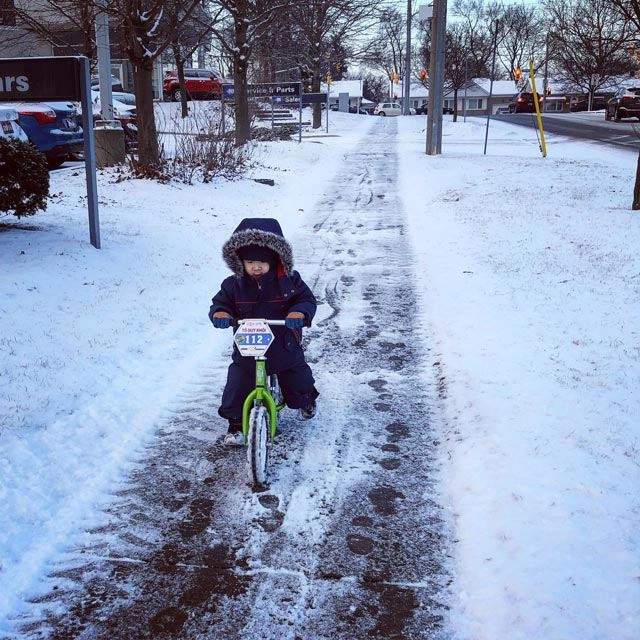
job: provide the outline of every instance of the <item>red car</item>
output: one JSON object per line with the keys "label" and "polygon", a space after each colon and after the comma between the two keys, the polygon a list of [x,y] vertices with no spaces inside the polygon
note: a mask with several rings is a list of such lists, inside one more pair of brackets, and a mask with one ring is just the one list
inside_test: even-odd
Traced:
{"label": "red car", "polygon": [[[184,69],[185,82],[185,86],[187,93],[187,99],[220,99],[222,90],[221,78],[216,72],[206,69]],[[169,71],[165,76],[163,83],[163,95],[166,100],[180,101],[180,87],[176,71]]]}

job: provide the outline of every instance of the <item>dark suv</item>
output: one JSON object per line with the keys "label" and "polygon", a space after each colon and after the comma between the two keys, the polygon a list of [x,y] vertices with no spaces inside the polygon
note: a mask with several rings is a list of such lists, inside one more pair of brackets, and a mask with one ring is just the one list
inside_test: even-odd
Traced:
{"label": "dark suv", "polygon": [[[534,103],[533,92],[522,92],[517,94],[509,104],[509,113],[534,113],[536,112]],[[538,102],[541,111],[542,109],[543,97],[538,93]]]}
{"label": "dark suv", "polygon": [[640,118],[640,86],[621,88],[606,104],[605,113],[605,120],[611,120],[612,118],[617,122],[624,118],[636,117]]}
{"label": "dark suv", "polygon": [[[428,101],[423,101],[416,109],[416,115],[428,115]],[[443,106],[442,114],[446,115],[450,115],[454,114],[454,110],[449,107]]]}
{"label": "dark suv", "polygon": [[[220,99],[222,90],[221,78],[214,71],[206,69],[184,69],[185,82],[185,86],[187,93],[187,99]],[[172,100],[176,101],[180,100],[180,88],[176,71],[169,71],[165,76],[163,83],[163,95],[166,100]]]}

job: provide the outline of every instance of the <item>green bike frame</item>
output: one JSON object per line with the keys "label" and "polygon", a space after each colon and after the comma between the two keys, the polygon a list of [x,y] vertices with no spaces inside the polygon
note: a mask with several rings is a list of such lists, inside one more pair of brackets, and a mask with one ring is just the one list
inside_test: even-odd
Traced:
{"label": "green bike frame", "polygon": [[243,404],[242,422],[242,426],[245,442],[247,438],[249,429],[249,415],[252,407],[261,403],[265,405],[269,414],[271,442],[273,442],[276,434],[277,416],[278,411],[285,405],[276,405],[274,399],[267,386],[266,357],[260,356],[255,358],[256,368],[256,385],[254,390],[249,393]]}

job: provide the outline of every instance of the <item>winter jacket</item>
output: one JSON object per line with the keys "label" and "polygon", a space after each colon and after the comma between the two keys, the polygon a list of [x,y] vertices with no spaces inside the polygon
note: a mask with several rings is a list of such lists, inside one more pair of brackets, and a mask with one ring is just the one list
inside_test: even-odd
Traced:
{"label": "winter jacket", "polygon": [[[210,320],[215,312],[224,311],[236,319],[253,318],[283,319],[291,312],[301,312],[305,318],[305,325],[310,326],[317,307],[316,299],[297,271],[293,270],[292,250],[282,233],[279,223],[274,219],[259,219],[252,218],[243,220],[223,247],[223,258],[234,274],[223,281],[219,292],[213,297],[209,315]],[[270,372],[282,371],[304,362],[304,354],[301,347],[302,329],[293,330],[282,326],[272,326],[274,340],[267,353],[268,368]],[[255,244],[266,247],[277,253],[279,260],[276,267],[257,279],[246,274],[237,252],[242,247]],[[233,360],[249,369],[254,367],[253,358],[242,357],[234,345]]]}

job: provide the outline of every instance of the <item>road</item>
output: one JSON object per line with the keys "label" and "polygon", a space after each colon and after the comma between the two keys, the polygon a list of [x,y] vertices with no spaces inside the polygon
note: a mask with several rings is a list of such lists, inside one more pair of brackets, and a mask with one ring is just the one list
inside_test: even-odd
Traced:
{"label": "road", "polygon": [[439,383],[425,327],[406,326],[407,311],[417,304],[404,212],[398,190],[397,119],[389,118],[375,126],[355,151],[349,154],[316,209],[314,226],[307,230],[306,262],[315,266],[304,276],[321,302],[306,348],[321,393],[317,418],[302,423],[291,410],[283,414],[282,430],[271,456],[269,489],[255,493],[247,486],[244,450],[228,450],[221,445],[223,430],[216,412],[227,364],[224,360],[194,374],[190,390],[157,430],[157,436],[102,514],[103,523],[51,560],[47,583],[20,622],[20,639],[141,640],[156,638],[251,640],[443,639],[449,637],[446,624],[452,542],[437,498],[436,437],[431,425],[438,406]]}
{"label": "road", "polygon": [[[590,140],[625,148],[630,148],[637,150],[640,146],[640,125],[634,120],[627,120],[619,122],[605,121],[603,112],[586,112],[584,113],[554,114],[543,114],[543,124],[545,132],[574,138]],[[524,126],[537,127],[537,122],[535,114],[506,114],[493,116],[494,119]]]}

